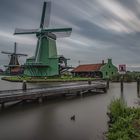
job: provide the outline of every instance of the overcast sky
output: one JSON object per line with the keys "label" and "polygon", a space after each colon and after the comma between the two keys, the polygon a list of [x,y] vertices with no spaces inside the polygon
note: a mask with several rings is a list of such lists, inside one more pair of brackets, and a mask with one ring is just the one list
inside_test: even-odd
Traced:
{"label": "overcast sky", "polygon": [[[58,54],[62,54],[66,57],[71,59],[68,63],[77,66],[80,59],[81,64],[90,63],[100,63],[102,59],[112,58],[114,64],[127,64],[128,67],[134,70],[140,70],[140,0],[51,0],[52,4],[50,24],[49,28],[64,27],[72,27],[73,30],[71,35],[69,38],[65,38],[57,39],[57,44]],[[14,42],[16,41],[18,44],[18,52],[28,54],[28,57],[34,55],[36,44],[37,38],[33,35],[12,36],[16,27],[30,29],[38,28],[40,24],[41,15],[43,2],[45,0],[0,0],[0,51],[13,51]],[[7,55],[0,54],[0,65],[7,64],[9,59]],[[20,62],[23,63],[25,62],[25,58],[20,58]]]}

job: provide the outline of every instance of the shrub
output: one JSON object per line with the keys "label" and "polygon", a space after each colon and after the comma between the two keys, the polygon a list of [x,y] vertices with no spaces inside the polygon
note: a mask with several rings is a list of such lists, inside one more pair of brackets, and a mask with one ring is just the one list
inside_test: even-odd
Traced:
{"label": "shrub", "polygon": [[120,99],[117,99],[112,101],[108,108],[109,109],[109,113],[108,114],[110,118],[109,127],[109,129],[107,135],[107,139],[110,140],[140,140],[140,136],[139,132],[140,124],[138,125],[134,124],[134,122],[140,122],[140,121],[137,120],[140,120],[140,108],[135,108],[127,107],[126,103],[124,103],[124,101]]}

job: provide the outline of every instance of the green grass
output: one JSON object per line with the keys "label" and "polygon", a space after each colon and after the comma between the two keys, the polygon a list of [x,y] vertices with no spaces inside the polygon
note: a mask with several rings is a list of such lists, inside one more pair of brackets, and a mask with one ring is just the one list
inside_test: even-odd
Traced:
{"label": "green grass", "polygon": [[12,76],[8,77],[3,77],[0,79],[9,81],[14,82],[23,82],[21,81],[26,80],[28,82],[67,82],[78,81],[82,81],[95,80],[95,78],[87,78],[73,77],[47,77],[49,78],[41,77],[36,77],[32,78],[34,77],[20,76]]}
{"label": "green grass", "polygon": [[109,129],[107,133],[107,139],[110,140],[140,140],[140,108],[135,108],[127,107],[127,106],[121,99],[117,99],[113,101],[112,101],[109,107],[108,106],[109,111],[108,115],[110,119],[109,125]]}

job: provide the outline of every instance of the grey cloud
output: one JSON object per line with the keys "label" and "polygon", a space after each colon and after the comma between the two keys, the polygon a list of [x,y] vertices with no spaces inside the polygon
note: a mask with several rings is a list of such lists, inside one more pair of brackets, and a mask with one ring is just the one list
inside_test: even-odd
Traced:
{"label": "grey cloud", "polygon": [[[121,18],[114,13],[103,5],[100,0],[58,0],[52,0],[52,7],[50,27],[70,27],[70,25],[73,29],[70,42],[66,39],[62,39],[57,41],[58,50],[59,54],[63,54],[71,58],[71,64],[77,65],[79,60],[84,63],[95,63],[99,61],[108,57],[112,57],[115,64],[123,63],[134,64],[140,65],[139,64],[140,55],[139,57],[140,47],[139,48],[140,40],[139,25],[140,23],[140,13],[139,8],[140,4],[135,0],[111,0],[117,2],[120,6],[126,10],[129,9],[129,12],[133,13],[135,17],[132,19],[135,21],[131,21],[131,15],[127,14],[127,11],[122,11],[126,13],[120,13],[128,17]],[[0,0],[0,31],[9,32],[11,36],[14,31],[15,27],[26,28],[35,28],[39,27],[40,20],[41,16],[42,5],[44,0],[11,0],[13,1],[5,0]],[[30,43],[25,45],[24,42],[19,40],[19,49],[25,53],[27,53],[31,56],[35,50],[35,45]],[[2,51],[5,48],[9,49],[13,43],[13,39],[2,37],[0,39],[0,47]],[[27,39],[31,39],[31,43],[35,41],[35,37],[31,35]],[[5,60],[0,59],[0,64],[5,64]],[[81,41],[81,44],[77,42],[75,40]],[[22,62],[26,60],[21,59]],[[85,42],[88,45],[84,45]],[[0,55],[0,58],[4,56]]]}

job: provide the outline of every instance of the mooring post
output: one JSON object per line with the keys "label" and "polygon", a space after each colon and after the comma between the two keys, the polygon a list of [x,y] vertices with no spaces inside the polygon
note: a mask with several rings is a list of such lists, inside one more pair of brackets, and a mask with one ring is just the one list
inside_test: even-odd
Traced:
{"label": "mooring post", "polygon": [[109,78],[107,78],[106,84],[106,88],[109,89],[109,83],[110,85],[109,81]]}
{"label": "mooring post", "polygon": [[123,82],[123,76],[121,76],[120,83],[121,92],[123,92],[123,87],[124,89]]}
{"label": "mooring post", "polygon": [[140,95],[139,96],[140,85],[140,78],[138,76],[137,81],[137,88],[138,98]]}
{"label": "mooring post", "polygon": [[26,80],[23,80],[22,89],[24,91],[28,90],[27,89],[27,87]]}
{"label": "mooring post", "polygon": [[92,81],[91,83],[91,80],[88,80],[88,84],[91,85]]}

